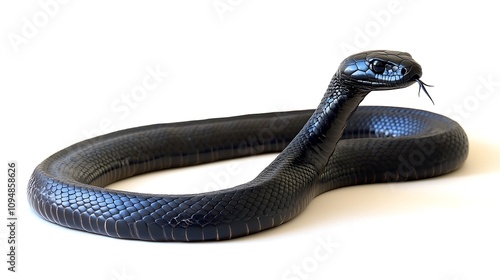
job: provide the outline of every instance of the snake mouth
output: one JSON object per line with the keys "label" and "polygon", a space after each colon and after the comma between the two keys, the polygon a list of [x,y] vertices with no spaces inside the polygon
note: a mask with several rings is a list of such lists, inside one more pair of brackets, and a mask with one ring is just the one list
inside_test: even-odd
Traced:
{"label": "snake mouth", "polygon": [[411,78],[419,84],[418,96],[420,97],[420,93],[422,89],[428,97],[434,105],[436,105],[435,104],[429,93],[426,88],[426,86],[429,87],[434,87],[431,85],[429,85],[420,80],[420,76],[416,75]]}

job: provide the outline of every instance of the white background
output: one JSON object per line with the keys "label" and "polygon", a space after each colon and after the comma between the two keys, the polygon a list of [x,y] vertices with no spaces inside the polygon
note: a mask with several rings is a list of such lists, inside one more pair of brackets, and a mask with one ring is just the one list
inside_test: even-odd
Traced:
{"label": "white background", "polygon": [[[4,165],[0,212],[6,224],[6,162],[15,159],[18,164],[18,273],[7,272],[7,227],[0,226],[1,279],[97,279],[116,280],[147,279],[316,279],[418,279],[455,280],[500,278],[500,197],[498,128],[500,92],[498,9],[491,1],[465,1],[446,4],[436,1],[258,1],[236,0],[175,1],[3,1],[0,6],[0,76],[2,141],[0,163]],[[392,49],[410,52],[424,68],[423,81],[436,86],[430,89],[435,106],[424,96],[417,98],[417,86],[397,91],[372,93],[362,104],[415,107],[446,115],[460,122],[469,134],[470,154],[465,166],[453,174],[425,181],[350,187],[320,195],[299,217],[280,227],[255,235],[226,242],[196,243],[157,243],[120,240],[71,230],[43,221],[28,206],[25,193],[30,174],[37,164],[56,151],[90,136],[139,125],[263,112],[311,108],[317,105],[340,61],[349,54],[367,49]],[[173,193],[200,191],[228,187],[252,178],[272,159],[272,155],[176,171],[160,172],[125,181],[112,187],[146,192]],[[142,84],[152,70],[160,72],[154,87],[140,92]]]}

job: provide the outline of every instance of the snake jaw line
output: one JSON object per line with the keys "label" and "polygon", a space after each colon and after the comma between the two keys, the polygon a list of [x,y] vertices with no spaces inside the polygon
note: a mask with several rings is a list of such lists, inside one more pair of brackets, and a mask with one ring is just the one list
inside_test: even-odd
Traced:
{"label": "snake jaw line", "polygon": [[420,98],[420,93],[422,89],[429,98],[433,104],[434,106],[435,104],[434,102],[427,90],[425,86],[430,87],[434,87],[431,85],[429,85],[425,83],[418,78],[415,78],[415,81],[419,84],[419,88],[418,95]]}

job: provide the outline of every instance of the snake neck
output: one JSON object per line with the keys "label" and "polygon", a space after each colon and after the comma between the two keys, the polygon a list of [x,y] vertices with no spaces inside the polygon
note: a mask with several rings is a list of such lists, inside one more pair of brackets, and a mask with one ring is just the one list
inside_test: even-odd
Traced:
{"label": "snake neck", "polygon": [[337,72],[332,79],[324,95],[320,104],[294,141],[293,145],[297,145],[303,147],[300,153],[296,155],[297,159],[312,164],[317,171],[321,172],[333,153],[339,140],[342,136],[344,130],[351,115],[357,108],[361,102],[370,91],[366,89],[361,89],[345,84]]}
{"label": "snake neck", "polygon": [[298,166],[310,166],[316,176],[321,173],[335,150],[337,144],[340,139],[350,117],[364,98],[370,91],[366,89],[361,89],[344,83],[337,72],[332,79],[324,95],[320,104],[299,133],[268,168],[262,172],[276,175],[276,172],[305,172],[308,178],[311,172],[303,170],[290,170]]}

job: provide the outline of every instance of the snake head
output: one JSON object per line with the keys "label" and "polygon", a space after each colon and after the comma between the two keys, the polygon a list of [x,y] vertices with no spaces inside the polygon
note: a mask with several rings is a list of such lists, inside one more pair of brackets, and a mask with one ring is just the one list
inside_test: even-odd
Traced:
{"label": "snake head", "polygon": [[362,52],[348,57],[340,64],[338,73],[346,84],[350,84],[360,88],[365,88],[368,90],[381,90],[396,89],[406,87],[418,81],[422,74],[422,67],[413,59],[409,53],[396,51],[381,50],[373,51]]}

